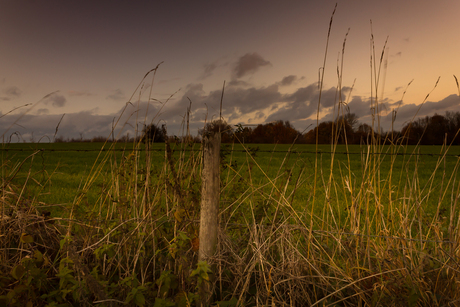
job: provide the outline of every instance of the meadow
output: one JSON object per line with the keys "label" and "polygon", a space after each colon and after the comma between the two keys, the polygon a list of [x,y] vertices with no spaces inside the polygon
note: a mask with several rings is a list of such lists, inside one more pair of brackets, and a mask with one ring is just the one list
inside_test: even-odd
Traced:
{"label": "meadow", "polygon": [[0,300],[14,306],[28,303],[51,306],[89,305],[188,306],[200,305],[200,284],[212,283],[212,305],[227,306],[270,305],[332,305],[336,306],[443,305],[460,300],[457,288],[459,277],[458,251],[459,220],[458,203],[460,185],[457,176],[460,148],[440,146],[393,146],[297,145],[221,144],[221,185],[218,252],[215,257],[197,265],[200,196],[201,144],[151,144],[148,152],[142,143],[41,143],[37,144],[5,144],[2,153],[2,272]]}
{"label": "meadow", "polygon": [[[378,178],[387,185],[390,173],[393,177],[391,185],[398,185],[402,175],[413,176],[415,171],[420,185],[424,186],[431,181],[440,182],[441,177],[450,177],[455,168],[460,151],[459,147],[451,147],[448,151],[442,146],[380,146],[375,153],[369,152],[368,146],[350,145],[300,145],[272,144],[222,144],[222,163],[224,175],[230,175],[231,170],[247,174],[250,170],[252,180],[260,183],[264,182],[264,177],[275,178],[286,172],[290,176],[298,177],[301,171],[303,177],[312,179],[315,174],[315,161],[318,160],[321,171],[316,180],[324,181],[324,174],[332,174],[334,182],[341,182],[346,176],[353,186],[362,184],[363,168],[370,153],[378,162]],[[22,187],[27,180],[27,192],[40,203],[51,205],[69,206],[96,164],[104,159],[109,159],[87,194],[88,201],[93,204],[100,195],[101,188],[111,169],[111,164],[125,160],[134,150],[139,152],[138,162],[140,169],[145,168],[145,145],[129,143],[106,143],[78,142],[74,143],[19,143],[6,145],[2,150],[2,164],[9,167],[4,169],[6,177],[13,177],[12,183]],[[161,169],[165,163],[165,145],[155,143],[150,146],[150,156],[153,169]],[[185,149],[179,144],[172,144],[173,158],[178,159],[182,153],[195,154],[201,152],[200,144],[191,144]],[[304,184],[297,189],[296,193],[307,194],[312,193],[312,185]],[[301,199],[296,199],[300,209],[304,206]],[[291,181],[287,188],[292,189],[294,185]],[[432,195],[440,190],[433,188]],[[320,193],[325,194],[323,189]],[[156,180],[154,175],[152,180]]]}

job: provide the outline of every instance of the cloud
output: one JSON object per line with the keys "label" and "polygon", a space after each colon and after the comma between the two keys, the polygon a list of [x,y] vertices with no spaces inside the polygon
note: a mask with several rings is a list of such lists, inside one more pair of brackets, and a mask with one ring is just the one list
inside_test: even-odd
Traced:
{"label": "cloud", "polygon": [[[183,135],[187,109],[192,101],[190,117],[190,132],[195,135],[205,122],[218,117],[220,113],[221,89],[207,91],[201,83],[193,83],[186,86],[175,101],[165,103],[141,101],[134,105],[127,103],[115,113],[107,115],[100,115],[93,110],[75,113],[67,113],[60,124],[58,134],[70,138],[80,138],[80,133],[85,138],[110,135],[113,123],[119,121],[114,134],[135,136],[136,130],[141,131],[144,124],[166,124],[170,135]],[[312,129],[316,124],[316,117],[320,92],[316,83],[301,87],[288,94],[280,92],[280,81],[267,86],[232,86],[225,89],[222,107],[222,116],[231,124],[243,123],[256,124],[278,120],[289,121],[297,130]],[[62,115],[51,114],[47,108],[40,108],[33,114],[8,114],[3,116],[0,122],[0,132],[7,138],[16,135],[21,135],[27,140],[27,135],[33,135],[36,140],[43,137],[49,140],[54,136],[56,127]],[[415,116],[433,115],[434,113],[443,114],[447,111],[458,111],[459,96],[451,95],[439,101],[428,101],[422,106],[411,104],[402,105],[397,112],[396,120],[393,124],[395,130],[400,130],[402,126]],[[370,97],[353,96],[348,104],[349,111],[356,114],[360,123],[371,124],[374,117]],[[331,120],[336,116],[338,95],[335,87],[325,88],[321,92],[320,121]],[[382,99],[379,108],[381,113],[380,123],[382,128],[387,131],[392,127],[392,111],[399,103]],[[65,96],[53,94],[43,103],[47,104],[60,105],[65,104]],[[141,119],[147,118],[145,122],[136,122],[136,118]],[[349,89],[344,88],[344,97]]]}
{"label": "cloud", "polygon": [[66,98],[62,95],[58,94],[53,94],[49,96],[44,100],[44,102],[46,105],[50,104],[50,102],[53,107],[57,107],[59,108],[65,106],[66,102],[67,102]]}
{"label": "cloud", "polygon": [[203,73],[199,79],[199,80],[203,80],[211,76],[217,67],[218,67],[217,62],[213,62],[213,63],[206,64],[204,65],[204,69]]}
{"label": "cloud", "polygon": [[38,114],[36,115],[42,115],[49,114],[49,109],[45,108],[41,108],[39,109],[38,109],[36,113]]}
{"label": "cloud", "polygon": [[[418,118],[434,115],[436,113],[442,115],[444,115],[446,111],[458,111],[458,106],[460,102],[459,96],[455,94],[452,94],[441,100],[436,102],[430,101],[425,102],[423,105],[407,104],[403,105],[397,109],[395,122],[393,124],[396,129],[401,129],[403,125],[409,123],[412,119],[416,120]],[[388,127],[391,126],[392,118],[391,112],[388,112],[388,114],[382,118],[382,124]]]}
{"label": "cloud", "polygon": [[14,86],[9,86],[11,87],[7,87],[3,92],[9,96],[18,97],[20,96],[22,92],[18,87]]}
{"label": "cloud", "polygon": [[[40,140],[44,142],[52,141],[58,124],[61,119],[57,135],[65,138],[80,138],[80,133],[85,138],[91,139],[92,137],[99,136],[109,137],[112,130],[113,121],[120,117],[119,125],[115,129],[115,136],[120,133],[125,134],[130,132],[131,137],[135,135],[136,126],[133,114],[133,106],[130,106],[120,118],[121,111],[116,114],[106,115],[101,115],[95,114],[92,110],[65,114],[64,118],[61,114],[49,114],[47,109],[39,109],[36,115],[30,114],[25,114],[8,115],[4,116],[0,122],[0,135],[7,140],[15,142],[24,140],[29,141],[32,135],[36,141]],[[141,109],[145,110],[146,102]]]}
{"label": "cloud", "polygon": [[[316,83],[298,89],[294,93],[290,94],[284,95],[284,99],[287,103],[276,111],[270,114],[266,120],[268,122],[276,120],[288,120],[292,122],[303,121],[316,114],[318,107],[319,95],[320,93]],[[336,104],[337,100],[337,89],[333,87],[322,91],[321,96],[321,110],[326,112]]]}
{"label": "cloud", "polygon": [[233,69],[233,73],[234,77],[239,78],[249,74],[255,73],[259,68],[265,66],[272,64],[268,61],[267,61],[261,56],[257,53],[248,53],[240,57],[236,63]]}
{"label": "cloud", "polygon": [[121,89],[117,89],[110,92],[112,93],[105,97],[108,99],[118,101],[122,101],[126,100],[126,97],[124,93]]}
{"label": "cloud", "polygon": [[[231,88],[226,91],[224,97],[224,111],[228,114],[247,114],[252,112],[261,111],[274,105],[282,101],[282,95],[279,91],[278,85],[274,84],[269,86],[256,88],[257,87],[245,88]],[[218,97],[221,91],[214,91],[210,96]]]}
{"label": "cloud", "polygon": [[362,118],[371,115],[372,110],[371,109],[371,102],[369,98],[365,97],[357,96],[353,96],[351,100],[348,104],[348,109],[349,107],[350,112],[356,114],[357,117]]}
{"label": "cloud", "polygon": [[234,86],[238,87],[239,85],[239,87],[246,86],[244,87],[250,86],[250,83],[247,82],[242,80],[238,80],[234,79],[235,80],[231,80],[228,84],[228,86]]}
{"label": "cloud", "polygon": [[288,86],[294,83],[298,79],[297,76],[293,75],[290,75],[285,77],[279,82],[280,87],[281,86]]}
{"label": "cloud", "polygon": [[4,96],[0,97],[0,100],[5,101],[9,101],[13,99],[18,98],[22,93],[22,91],[16,86],[10,86],[5,88],[1,91],[7,96]]}

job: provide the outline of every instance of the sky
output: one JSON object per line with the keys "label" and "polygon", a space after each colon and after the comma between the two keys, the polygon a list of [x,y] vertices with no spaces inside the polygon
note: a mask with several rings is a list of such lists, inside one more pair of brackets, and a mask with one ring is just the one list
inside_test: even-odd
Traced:
{"label": "sky", "polygon": [[[256,125],[278,120],[289,121],[300,132],[313,129],[318,121],[333,120],[339,111],[355,113],[361,122],[380,126],[384,130],[399,130],[414,118],[460,110],[459,92],[454,75],[460,76],[460,40],[458,36],[460,4],[459,0],[379,0],[205,1],[122,1],[0,0],[0,130],[4,141],[50,142],[57,136],[76,138],[108,137],[113,130],[115,136],[134,135],[146,124],[166,125],[170,135],[184,135],[188,108],[190,131],[193,136],[208,121],[222,117],[230,124]],[[327,36],[332,15],[331,32]]]}

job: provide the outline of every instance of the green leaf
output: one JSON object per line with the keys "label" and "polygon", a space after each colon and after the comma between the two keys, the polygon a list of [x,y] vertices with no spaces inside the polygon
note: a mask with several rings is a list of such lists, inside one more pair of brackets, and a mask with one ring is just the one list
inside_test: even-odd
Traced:
{"label": "green leaf", "polygon": [[183,292],[179,292],[175,297],[174,299],[177,307],[188,307],[194,305],[191,303],[196,302],[199,300],[199,295],[194,293],[188,292],[190,293]]}
{"label": "green leaf", "polygon": [[43,255],[40,251],[36,250],[34,252],[34,257],[36,262],[38,263],[42,263],[43,261]]}
{"label": "green leaf", "polygon": [[175,306],[175,303],[167,299],[156,298],[155,301],[154,306],[152,307],[171,307]]}
{"label": "green leaf", "polygon": [[237,306],[238,302],[238,299],[236,297],[232,297],[229,301],[218,301],[216,302],[219,307],[233,307]]}
{"label": "green leaf", "polygon": [[186,213],[185,209],[179,209],[175,211],[174,214],[175,219],[179,222],[182,222],[183,218],[184,218]]}
{"label": "green leaf", "polygon": [[25,233],[22,233],[21,237],[20,238],[20,242],[26,244],[33,243],[34,241],[32,236]]}
{"label": "green leaf", "polygon": [[173,289],[177,288],[177,284],[178,285],[176,276],[173,274],[171,274],[171,270],[167,270],[162,272],[161,276],[156,280],[156,284],[160,287],[160,296],[161,294],[164,298],[165,297],[170,289]]}
{"label": "green leaf", "polygon": [[144,306],[145,302],[145,298],[143,294],[141,293],[143,292],[138,291],[134,297],[134,303],[138,306]]}
{"label": "green leaf", "polygon": [[125,300],[126,305],[127,304],[131,302],[134,298],[137,293],[137,288],[133,288],[127,296]]}
{"label": "green leaf", "polygon": [[15,266],[12,270],[11,274],[14,278],[18,280],[22,278],[24,275],[26,271],[26,269],[20,264],[16,266]]}
{"label": "green leaf", "polygon": [[412,307],[413,306],[417,306],[417,304],[419,300],[420,296],[418,290],[413,288],[412,288],[409,295],[408,300],[408,306]]}

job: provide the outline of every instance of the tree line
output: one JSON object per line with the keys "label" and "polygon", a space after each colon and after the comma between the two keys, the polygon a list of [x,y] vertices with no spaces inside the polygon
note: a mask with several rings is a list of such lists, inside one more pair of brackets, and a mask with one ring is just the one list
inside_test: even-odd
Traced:
{"label": "tree line", "polygon": [[[449,144],[460,145],[460,112],[452,112],[448,111],[443,115],[436,114],[415,120],[404,125],[401,131],[378,131],[368,124],[359,122],[357,116],[353,113],[347,113],[333,121],[323,121],[316,127],[305,133],[301,133],[292,126],[289,121],[280,120],[265,124],[258,125],[254,128],[240,124],[232,127],[223,121],[214,122],[214,129],[218,126],[222,134],[222,143],[231,143],[236,141],[244,143],[285,144],[297,143],[302,144],[329,144],[333,143],[342,144],[368,144],[373,140],[380,140],[380,144],[435,145]],[[206,127],[199,131],[199,136],[210,127]]]}
{"label": "tree line", "polygon": [[[338,117],[333,121],[323,121],[316,127],[305,133],[296,130],[289,121],[280,120],[258,125],[254,127],[247,125],[240,124],[232,126],[220,119],[206,124],[204,128],[199,130],[197,136],[168,136],[165,129],[154,124],[145,125],[140,136],[133,138],[128,135],[122,137],[116,141],[129,142],[137,141],[146,142],[163,142],[168,141],[177,143],[184,142],[200,142],[203,134],[208,130],[221,131],[222,143],[229,143],[238,142],[254,144],[329,144],[333,143],[340,144],[368,144],[373,140],[380,140],[381,144],[436,145],[448,144],[460,145],[460,112],[452,112],[448,111],[443,115],[436,114],[415,120],[404,125],[401,131],[391,131],[387,132],[377,131],[371,126],[365,123],[360,123],[357,116],[353,113],[348,113]],[[65,139],[61,137],[56,138],[54,142],[97,142],[103,141],[107,139],[101,136],[90,139],[84,139],[82,135],[80,139]]]}

